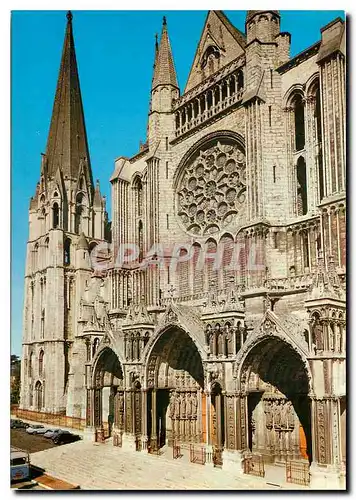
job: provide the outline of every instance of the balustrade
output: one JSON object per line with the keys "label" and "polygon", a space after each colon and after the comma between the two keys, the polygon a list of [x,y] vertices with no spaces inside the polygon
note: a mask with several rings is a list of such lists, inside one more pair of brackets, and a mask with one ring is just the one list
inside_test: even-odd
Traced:
{"label": "balustrade", "polygon": [[193,98],[188,102],[182,99],[185,104],[177,103],[179,107],[176,111],[176,130],[175,135],[178,137],[201,124],[236,103],[242,100],[244,90],[243,85],[243,78],[240,77],[241,69],[237,72],[227,76],[213,87],[208,89],[204,89],[201,93]]}

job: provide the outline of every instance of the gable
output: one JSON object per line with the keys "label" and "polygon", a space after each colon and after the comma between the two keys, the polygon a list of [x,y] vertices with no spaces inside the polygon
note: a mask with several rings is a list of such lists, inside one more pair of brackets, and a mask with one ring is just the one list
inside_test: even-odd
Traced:
{"label": "gable", "polygon": [[195,55],[184,93],[186,92],[199,84],[211,75],[228,64],[233,60],[243,53],[246,44],[245,37],[238,29],[233,26],[222,11],[209,11]]}

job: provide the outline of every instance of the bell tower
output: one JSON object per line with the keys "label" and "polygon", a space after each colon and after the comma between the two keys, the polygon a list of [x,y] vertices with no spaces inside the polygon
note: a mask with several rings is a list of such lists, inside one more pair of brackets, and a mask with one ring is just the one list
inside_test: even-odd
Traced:
{"label": "bell tower", "polygon": [[45,154],[41,156],[40,178],[29,206],[29,236],[27,246],[23,327],[23,359],[20,404],[22,408],[40,411],[66,412],[68,386],[72,353],[76,335],[79,299],[76,294],[78,280],[85,281],[92,273],[91,265],[84,266],[76,251],[79,242],[86,238],[91,245],[105,240],[107,233],[107,216],[105,204],[105,197],[101,196],[99,185],[94,186],[88,146],[73,35],[73,15],[68,11],[65,36],[53,108]]}

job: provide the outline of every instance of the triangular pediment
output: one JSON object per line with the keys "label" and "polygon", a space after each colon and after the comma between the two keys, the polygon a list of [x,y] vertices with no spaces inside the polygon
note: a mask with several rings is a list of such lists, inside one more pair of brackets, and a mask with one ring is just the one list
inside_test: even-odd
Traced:
{"label": "triangular pediment", "polygon": [[211,75],[231,62],[244,52],[246,43],[244,34],[234,27],[222,11],[209,11],[204,26],[197,48],[186,86],[185,93],[199,84]]}
{"label": "triangular pediment", "polygon": [[292,314],[286,315],[281,315],[277,316],[274,312],[269,309],[267,309],[255,333],[258,336],[276,336],[298,346],[307,356],[308,352],[308,345],[304,333],[307,329],[307,325],[301,318],[294,318]]}

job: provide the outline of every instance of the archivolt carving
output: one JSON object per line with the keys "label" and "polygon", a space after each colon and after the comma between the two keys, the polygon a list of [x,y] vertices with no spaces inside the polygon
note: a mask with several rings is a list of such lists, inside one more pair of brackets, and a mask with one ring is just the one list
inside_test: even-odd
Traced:
{"label": "archivolt carving", "polygon": [[178,214],[186,229],[195,234],[210,234],[218,231],[230,223],[239,212],[245,200],[246,182],[246,166],[245,155],[240,146],[228,139],[222,137],[209,144],[210,147],[202,148],[193,161],[189,160],[185,166],[184,173],[180,180],[177,190]]}
{"label": "archivolt carving", "polygon": [[[265,340],[267,336],[270,337],[275,337],[288,344],[290,348],[297,352],[304,366],[308,379],[309,390],[312,390],[312,378],[309,364],[306,358],[306,355],[298,346],[274,321],[267,312],[265,316],[265,319],[255,331],[250,334],[242,348],[237,354],[235,368],[236,366],[236,378],[241,388],[246,389],[245,386],[249,377],[249,371],[245,364],[245,362],[254,347]],[[263,327],[268,319],[266,328]]]}

